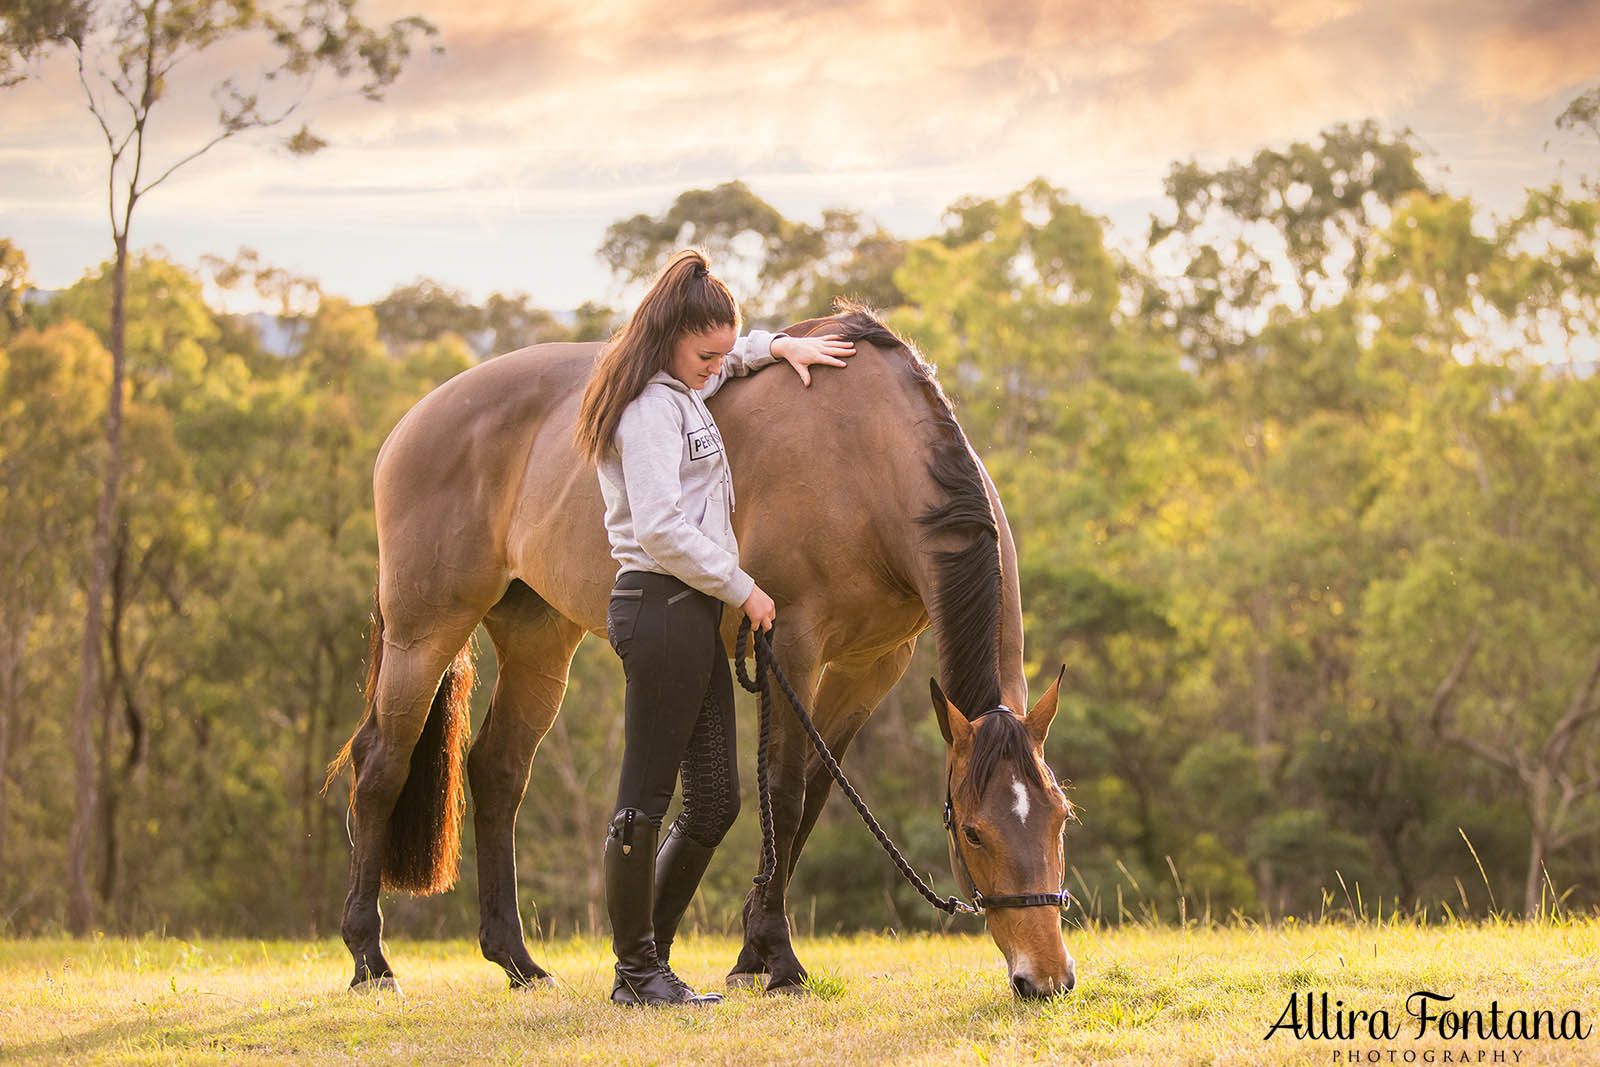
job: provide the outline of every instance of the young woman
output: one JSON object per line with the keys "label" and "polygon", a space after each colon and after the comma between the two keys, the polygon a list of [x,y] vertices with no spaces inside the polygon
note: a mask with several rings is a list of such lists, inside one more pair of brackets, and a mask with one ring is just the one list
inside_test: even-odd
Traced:
{"label": "young woman", "polygon": [[[671,971],[667,962],[674,934],[717,846],[739,809],[731,674],[718,632],[724,604],[743,610],[756,628],[771,629],[775,603],[740,566],[732,525],[733,488],[720,436],[705,402],[728,378],[749,374],[782,358],[809,384],[809,365],[843,366],[854,345],[833,336],[801,339],[755,331],[739,339],[740,313],[730,293],[697,251],[683,251],[663,268],[628,324],[605,346],[583,399],[574,439],[580,451],[598,465],[608,533],[619,571],[607,614],[607,637],[623,663],[626,677],[624,748],[616,809],[604,846],[605,893],[617,961],[612,1001],[624,1005],[716,1003],[721,995],[697,993]],[[656,851],[658,834],[682,767],[683,809]]]}

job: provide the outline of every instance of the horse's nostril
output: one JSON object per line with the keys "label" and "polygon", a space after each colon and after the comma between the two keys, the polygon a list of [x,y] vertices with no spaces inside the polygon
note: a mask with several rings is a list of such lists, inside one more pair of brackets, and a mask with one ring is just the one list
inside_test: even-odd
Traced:
{"label": "horse's nostril", "polygon": [[1017,975],[1012,978],[1012,985],[1017,996],[1027,998],[1035,995],[1034,988],[1027,978],[1021,975]]}

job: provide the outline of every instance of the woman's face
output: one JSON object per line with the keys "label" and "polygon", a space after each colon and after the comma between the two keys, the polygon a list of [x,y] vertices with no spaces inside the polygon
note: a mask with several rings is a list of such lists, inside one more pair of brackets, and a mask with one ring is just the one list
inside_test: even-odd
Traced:
{"label": "woman's face", "polygon": [[724,356],[731,350],[737,338],[733,326],[713,327],[705,332],[689,333],[680,336],[674,344],[668,371],[672,376],[692,389],[698,390],[704,387],[710,377],[721,371]]}

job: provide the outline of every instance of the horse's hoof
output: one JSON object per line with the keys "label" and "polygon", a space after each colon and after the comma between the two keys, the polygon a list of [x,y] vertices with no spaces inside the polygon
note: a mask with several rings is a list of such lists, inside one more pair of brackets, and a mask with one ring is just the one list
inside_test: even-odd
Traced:
{"label": "horse's hoof", "polygon": [[811,991],[804,985],[802,980],[787,980],[774,984],[770,980],[765,989],[767,994],[790,996],[811,996]]}
{"label": "horse's hoof", "polygon": [[508,982],[509,989],[514,992],[529,992],[539,990],[553,990],[557,988],[556,980],[550,974],[537,977],[530,978],[520,982],[513,980]]}
{"label": "horse's hoof", "polygon": [[758,973],[737,972],[728,974],[725,981],[728,988],[755,990],[760,991],[763,987],[763,976]]}
{"label": "horse's hoof", "polygon": [[394,975],[386,975],[376,978],[371,978],[363,980],[353,980],[349,988],[350,993],[361,994],[372,994],[390,992],[403,996],[403,991]]}

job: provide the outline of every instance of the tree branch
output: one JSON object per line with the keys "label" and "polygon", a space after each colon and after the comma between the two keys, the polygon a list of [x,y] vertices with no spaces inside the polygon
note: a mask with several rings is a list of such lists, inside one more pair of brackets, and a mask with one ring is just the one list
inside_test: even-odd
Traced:
{"label": "tree branch", "polygon": [[1552,846],[1552,851],[1558,850],[1600,830],[1600,820],[1594,820],[1561,834],[1553,839]]}
{"label": "tree branch", "polygon": [[1481,643],[1482,635],[1481,630],[1474,629],[1465,643],[1455,662],[1437,688],[1431,701],[1427,718],[1436,730],[1443,730],[1445,714],[1456,688],[1475,655]]}
{"label": "tree branch", "polygon": [[1593,777],[1567,787],[1573,800],[1577,800],[1594,793],[1600,792],[1600,777]]}
{"label": "tree branch", "polygon": [[1574,692],[1569,709],[1556,724],[1542,750],[1541,757],[1547,766],[1554,767],[1563,762],[1575,733],[1586,721],[1600,713],[1600,704],[1595,701],[1595,692],[1600,683],[1600,646],[1596,651],[1586,676]]}
{"label": "tree branch", "polygon": [[1438,733],[1441,740],[1465,749],[1486,761],[1510,771],[1523,783],[1531,782],[1532,776],[1528,769],[1512,750],[1500,748],[1480,741],[1467,735],[1455,732],[1447,727],[1440,727]]}
{"label": "tree branch", "polygon": [[139,95],[139,105],[133,108],[135,116],[133,132],[135,151],[133,173],[128,183],[128,199],[126,204],[123,224],[125,234],[131,226],[131,217],[138,200],[142,195],[139,182],[144,162],[144,134],[151,108],[156,100],[154,63],[157,33],[156,20],[157,2],[152,2],[145,12],[143,83]]}
{"label": "tree branch", "polygon": [[118,146],[100,107],[97,99],[88,81],[85,69],[85,58],[81,48],[75,45],[74,50],[77,75],[88,103],[88,107],[101,129],[114,159],[119,155],[126,142],[122,146]]}
{"label": "tree branch", "polygon": [[281,113],[273,118],[256,118],[239,125],[224,124],[223,130],[192,152],[173,163],[159,176],[137,191],[141,197],[160,185],[179,169],[203,155],[218,144],[239,134],[254,130],[271,128],[282,123],[297,111],[307,97],[303,96],[290,105]]}
{"label": "tree branch", "polygon": [[1600,589],[1600,574],[1589,563],[1586,553],[1574,551],[1568,558],[1596,589]]}
{"label": "tree branch", "polygon": [[1495,765],[1510,771],[1525,783],[1532,779],[1530,772],[1512,748],[1491,745],[1452,729],[1448,720],[1447,711],[1459,683],[1481,644],[1482,632],[1475,629],[1468,638],[1449,671],[1436,689],[1429,708],[1428,720],[1436,734],[1445,742],[1456,745]]}
{"label": "tree branch", "polygon": [[141,196],[151,191],[165,181],[176,171],[188,163],[199,157],[220,143],[232,137],[237,133],[243,131],[226,129],[213,137],[200,147],[171,165],[159,176],[137,191]]}

